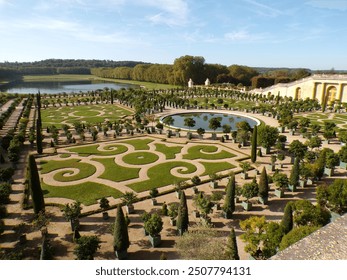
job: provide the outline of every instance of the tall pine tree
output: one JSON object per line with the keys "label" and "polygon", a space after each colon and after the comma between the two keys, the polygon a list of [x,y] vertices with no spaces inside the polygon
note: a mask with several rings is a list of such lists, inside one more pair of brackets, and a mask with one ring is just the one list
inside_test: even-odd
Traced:
{"label": "tall pine tree", "polygon": [[257,126],[254,126],[252,135],[251,152],[251,162],[254,163],[256,162],[257,156]]}
{"label": "tall pine tree", "polygon": [[128,233],[128,226],[125,219],[124,214],[120,205],[118,205],[117,210],[116,216],[116,220],[114,226],[114,235],[113,233],[114,239],[114,249],[118,258],[118,259],[122,259],[126,258],[127,254],[127,249],[128,249],[130,245]]}
{"label": "tall pine tree", "polygon": [[260,177],[258,185],[259,189],[259,197],[262,203],[265,204],[267,203],[268,199],[269,186],[267,173],[265,167],[263,167]]}
{"label": "tall pine tree", "polygon": [[295,187],[297,187],[299,184],[299,174],[300,170],[299,159],[300,158],[296,157],[293,164],[289,179],[289,184]]}
{"label": "tall pine tree", "polygon": [[188,210],[185,192],[182,190],[180,193],[180,202],[178,210],[177,225],[177,227],[179,235],[181,235],[188,230],[189,223]]}
{"label": "tall pine tree", "polygon": [[230,219],[232,218],[232,215],[235,210],[235,198],[236,186],[235,177],[234,173],[232,173],[229,179],[226,191],[226,195],[223,207],[225,218]]}
{"label": "tall pine tree", "polygon": [[43,194],[40,183],[40,180],[38,171],[34,155],[30,154],[28,159],[27,178],[27,180],[32,199],[33,206],[35,215],[40,213],[38,212],[44,212],[45,210],[45,206]]}
{"label": "tall pine tree", "polygon": [[226,248],[226,259],[235,260],[240,260],[240,257],[239,257],[237,244],[235,231],[233,227],[232,226],[230,234],[228,237]]}
{"label": "tall pine tree", "polygon": [[43,153],[42,142],[42,136],[41,127],[39,119],[37,119],[36,122],[36,138],[37,152],[38,154],[42,154]]}
{"label": "tall pine tree", "polygon": [[293,215],[292,202],[288,202],[285,207],[284,210],[284,214],[281,221],[281,227],[282,227],[285,234],[289,233],[293,228]]}

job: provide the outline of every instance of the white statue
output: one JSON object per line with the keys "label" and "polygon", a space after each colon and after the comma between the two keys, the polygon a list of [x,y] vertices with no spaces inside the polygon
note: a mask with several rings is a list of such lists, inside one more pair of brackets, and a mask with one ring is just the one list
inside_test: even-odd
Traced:
{"label": "white statue", "polygon": [[190,78],[188,82],[188,87],[191,88],[192,88],[194,83],[193,82],[191,78]]}

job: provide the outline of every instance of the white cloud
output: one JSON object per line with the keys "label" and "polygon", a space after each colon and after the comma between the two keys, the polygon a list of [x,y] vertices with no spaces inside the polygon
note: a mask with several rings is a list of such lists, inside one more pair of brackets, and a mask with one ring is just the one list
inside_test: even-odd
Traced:
{"label": "white cloud", "polygon": [[[108,43],[123,43],[138,44],[141,39],[135,38],[130,36],[124,32],[102,33],[99,29],[97,30],[94,28],[76,22],[60,20],[56,19],[44,18],[36,19],[31,19],[12,21],[11,23],[7,23],[6,27],[3,31],[8,32],[10,29],[12,34],[16,34],[18,30],[20,32],[25,32],[29,34],[33,32],[37,34],[44,34],[44,32],[48,32],[53,33],[57,36],[62,36],[71,38],[75,38],[79,40],[91,42]],[[0,27],[4,23],[0,21]]]}
{"label": "white cloud", "polygon": [[239,31],[235,31],[227,33],[224,36],[225,39],[229,41],[242,42],[250,42],[259,41],[266,38],[266,35],[264,34],[258,33],[260,34],[254,34],[250,33],[246,30],[237,30]]}
{"label": "white cloud", "polygon": [[168,0],[143,0],[141,1],[137,1],[139,5],[144,5],[159,10],[159,12],[155,14],[147,17],[150,21],[156,24],[166,24],[170,26],[181,26],[186,24],[188,20],[189,14],[189,7],[185,0],[174,0],[176,1]]}
{"label": "white cloud", "polygon": [[242,0],[245,2],[251,5],[255,6],[255,9],[251,9],[255,12],[263,16],[272,17],[276,17],[284,13],[280,10],[264,4],[254,0]]}
{"label": "white cloud", "polygon": [[345,0],[311,0],[307,2],[307,4],[317,8],[330,9],[345,11],[347,10],[347,1]]}

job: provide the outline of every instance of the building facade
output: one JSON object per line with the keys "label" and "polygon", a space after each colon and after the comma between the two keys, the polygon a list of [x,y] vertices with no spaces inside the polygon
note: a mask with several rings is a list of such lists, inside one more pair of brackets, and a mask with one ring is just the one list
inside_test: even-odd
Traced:
{"label": "building facade", "polygon": [[289,83],[280,83],[273,86],[262,89],[260,88],[252,90],[253,93],[259,93],[269,95],[279,95],[283,97],[291,97],[295,100],[310,98],[311,99],[315,99],[322,104],[329,104],[334,101],[347,102],[347,75],[330,75],[326,74],[320,75],[316,74],[306,78]]}

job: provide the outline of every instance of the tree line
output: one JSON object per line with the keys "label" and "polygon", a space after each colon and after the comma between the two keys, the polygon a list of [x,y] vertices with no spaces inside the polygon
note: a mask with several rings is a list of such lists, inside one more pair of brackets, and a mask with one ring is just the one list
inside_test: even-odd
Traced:
{"label": "tree line", "polygon": [[204,57],[198,56],[185,55],[175,59],[173,64],[153,64],[141,62],[131,61],[93,60],[77,60],[51,59],[35,62],[8,62],[0,63],[0,80],[12,80],[24,75],[43,75],[66,74],[92,74],[104,78],[122,79],[185,86],[191,78],[196,85],[202,85],[208,77],[211,84],[223,84],[223,83],[253,87],[253,88],[270,86],[276,83],[286,83],[309,76],[312,73],[307,69],[270,69],[266,72],[259,72],[256,68],[240,65],[232,65],[228,66],[219,64],[211,64],[205,63]]}

